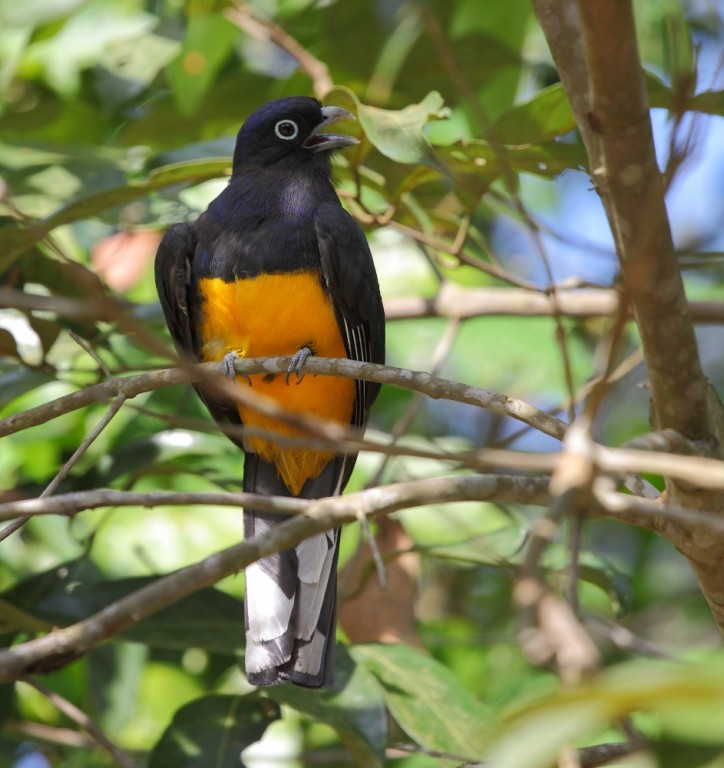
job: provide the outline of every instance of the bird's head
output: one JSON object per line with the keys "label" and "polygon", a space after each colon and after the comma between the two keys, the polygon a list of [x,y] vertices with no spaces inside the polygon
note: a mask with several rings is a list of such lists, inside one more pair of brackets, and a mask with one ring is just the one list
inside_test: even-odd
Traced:
{"label": "bird's head", "polygon": [[351,113],[339,107],[324,107],[315,99],[307,97],[288,97],[269,102],[257,110],[246,120],[238,134],[233,162],[234,172],[244,164],[253,163],[267,166],[277,163],[296,160],[306,162],[329,157],[328,151],[357,144],[358,140],[350,136],[321,132],[328,126],[341,120],[355,119]]}

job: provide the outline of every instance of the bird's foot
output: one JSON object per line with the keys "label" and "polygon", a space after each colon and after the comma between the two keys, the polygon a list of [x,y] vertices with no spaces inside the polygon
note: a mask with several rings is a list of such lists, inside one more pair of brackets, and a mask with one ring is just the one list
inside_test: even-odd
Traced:
{"label": "bird's foot", "polygon": [[[222,360],[222,364],[224,375],[231,381],[236,381],[237,375],[235,367],[235,364],[241,357],[236,351],[232,350],[225,354]],[[246,379],[250,387],[251,385],[251,380],[248,374],[243,374]]]}
{"label": "bird's foot", "polygon": [[294,373],[297,378],[297,383],[301,382],[305,375],[302,371],[303,366],[309,357],[313,355],[312,349],[308,346],[305,346],[301,348],[294,354],[288,367],[285,382],[288,386],[290,376]]}

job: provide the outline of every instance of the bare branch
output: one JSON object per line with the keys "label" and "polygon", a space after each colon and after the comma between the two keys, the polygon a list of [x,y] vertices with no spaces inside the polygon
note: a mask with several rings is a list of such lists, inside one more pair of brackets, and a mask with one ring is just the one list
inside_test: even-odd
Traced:
{"label": "bare branch", "polygon": [[[463,319],[485,316],[516,316],[537,317],[554,315],[553,299],[546,292],[512,288],[469,288],[446,281],[435,297],[408,296],[388,299],[384,304],[387,320],[410,319],[424,317],[439,317]],[[573,290],[558,290],[556,295],[561,315],[576,319],[614,316],[618,310],[620,293],[614,289],[594,288],[582,288]],[[724,302],[710,301],[690,301],[689,308],[692,318],[697,323],[724,323]]]}
{"label": "bare branch", "polygon": [[296,60],[301,70],[311,79],[315,95],[320,99],[324,98],[334,86],[327,65],[313,55],[279,25],[242,0],[237,0],[235,8],[229,8],[224,11],[225,16],[234,24],[251,36],[261,40],[273,42]]}
{"label": "bare branch", "polygon": [[571,425],[564,439],[563,448],[551,478],[550,488],[552,502],[548,513],[534,525],[520,576],[514,587],[514,599],[522,613],[523,625],[519,635],[521,646],[532,663],[541,664],[554,657],[563,683],[570,684],[580,682],[583,676],[595,670],[601,661],[594,643],[578,620],[572,607],[551,592],[541,579],[539,571],[539,562],[547,546],[557,537],[561,523],[565,517],[584,513],[590,506],[591,490],[595,474],[595,445],[592,440],[589,420],[582,415]]}
{"label": "bare branch", "polygon": [[0,519],[11,519],[18,516],[55,515],[72,516],[87,510],[109,507],[136,507],[153,508],[163,506],[193,505],[242,507],[250,504],[256,509],[292,515],[302,513],[311,502],[304,499],[288,497],[262,496],[246,493],[216,492],[201,492],[197,493],[157,491],[139,493],[106,489],[96,489],[88,491],[79,491],[55,496],[13,501],[0,504]]}
{"label": "bare branch", "polygon": [[625,277],[626,288],[634,308],[646,355],[657,427],[672,428],[692,438],[711,434],[712,428],[708,389],[702,370],[665,207],[663,179],[657,164],[631,3],[611,2],[592,3],[578,1],[578,7],[585,44],[589,94],[586,119],[595,138],[589,152],[594,178],[604,199]]}
{"label": "bare branch", "polygon": [[[420,392],[434,398],[449,399],[485,408],[499,415],[515,418],[551,436],[561,439],[565,431],[565,423],[525,402],[502,394],[445,379],[433,377],[429,373],[343,359],[309,357],[305,364],[305,373],[355,378],[393,385]],[[169,369],[107,380],[24,412],[0,420],[0,437],[45,423],[63,414],[100,402],[104,402],[121,394],[130,399],[142,393],[180,384],[186,384],[218,373],[219,381],[223,382],[223,372],[219,363],[206,363],[181,369]],[[236,370],[239,375],[259,373],[286,373],[290,357],[241,359],[236,362]],[[248,400],[253,407],[255,398],[251,392]]]}

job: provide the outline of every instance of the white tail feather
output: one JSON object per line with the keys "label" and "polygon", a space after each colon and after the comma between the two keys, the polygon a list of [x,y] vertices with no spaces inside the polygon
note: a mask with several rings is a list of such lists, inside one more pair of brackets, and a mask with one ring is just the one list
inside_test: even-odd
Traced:
{"label": "white tail feather", "polygon": [[256,562],[246,568],[246,598],[248,605],[249,628],[248,633],[255,641],[270,640],[279,637],[285,633],[289,626],[294,601],[294,597],[288,598],[270,575]]}

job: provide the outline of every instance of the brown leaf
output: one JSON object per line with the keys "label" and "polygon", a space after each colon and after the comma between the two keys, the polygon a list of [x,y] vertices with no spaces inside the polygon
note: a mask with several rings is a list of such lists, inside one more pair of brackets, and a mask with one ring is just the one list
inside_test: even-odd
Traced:
{"label": "brown leaf", "polygon": [[[376,571],[369,545],[366,541],[361,544],[356,554],[340,573],[340,603],[339,614],[340,622],[352,642],[403,642],[417,646],[421,645],[417,632],[414,608],[419,572],[419,556],[414,552],[405,552],[413,543],[398,521],[383,517],[378,523],[379,527],[375,540],[385,564],[387,586],[383,589]],[[404,552],[390,559],[389,554]]]}
{"label": "brown leaf", "polygon": [[91,253],[91,259],[94,269],[104,280],[109,287],[120,292],[127,291],[137,283],[143,274],[147,265],[153,258],[161,238],[159,233],[149,230],[139,230],[130,232],[119,232],[104,238],[97,242]]}
{"label": "brown leaf", "polygon": [[0,357],[12,357],[18,359],[22,359],[19,353],[16,342],[12,334],[6,329],[0,327]]}

